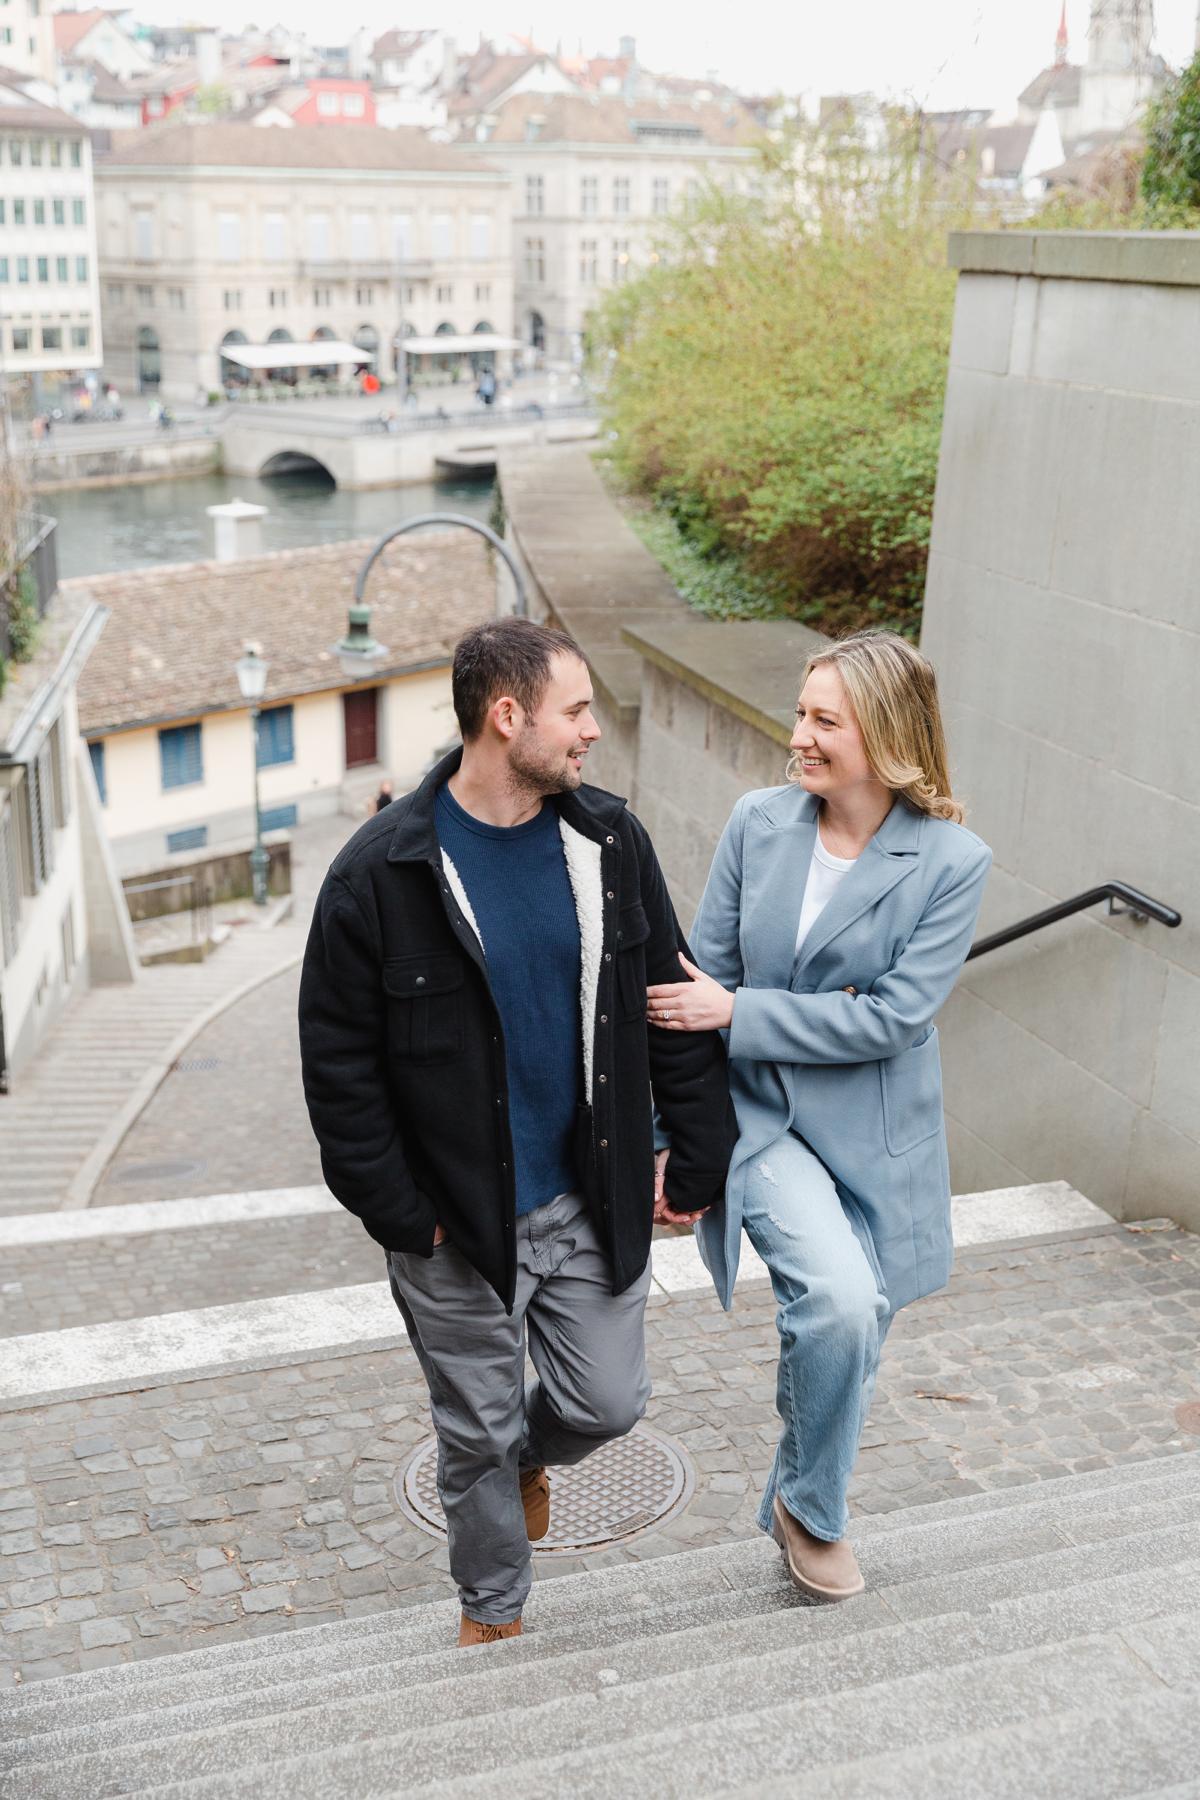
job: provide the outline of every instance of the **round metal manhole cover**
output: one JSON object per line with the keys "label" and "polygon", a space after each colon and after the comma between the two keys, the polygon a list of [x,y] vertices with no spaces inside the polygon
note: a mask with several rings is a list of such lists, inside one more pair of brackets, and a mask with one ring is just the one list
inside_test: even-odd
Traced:
{"label": "round metal manhole cover", "polygon": [[[549,1533],[533,1547],[537,1555],[575,1555],[625,1541],[670,1518],[686,1505],[694,1490],[695,1472],[682,1449],[657,1433],[639,1426],[630,1435],[606,1444],[575,1466],[550,1468],[551,1518]],[[424,1530],[444,1538],[447,1531],[436,1485],[437,1439],[423,1441],[396,1481],[397,1498],[407,1518]]]}

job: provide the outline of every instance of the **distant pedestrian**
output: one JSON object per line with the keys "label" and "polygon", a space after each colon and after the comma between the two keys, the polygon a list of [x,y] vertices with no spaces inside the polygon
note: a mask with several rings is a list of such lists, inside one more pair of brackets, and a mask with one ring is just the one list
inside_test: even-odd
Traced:
{"label": "distant pedestrian", "polygon": [[376,814],[381,812],[394,800],[392,782],[386,778],[381,781],[379,790],[376,796],[374,804],[374,810]]}

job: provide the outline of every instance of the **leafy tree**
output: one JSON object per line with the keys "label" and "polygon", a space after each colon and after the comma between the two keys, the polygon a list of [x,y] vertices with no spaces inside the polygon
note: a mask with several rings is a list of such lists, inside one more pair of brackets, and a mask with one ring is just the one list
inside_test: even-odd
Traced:
{"label": "leafy tree", "polygon": [[1142,195],[1155,211],[1193,212],[1200,207],[1200,53],[1166,88],[1148,110],[1145,121],[1146,150],[1141,179]]}

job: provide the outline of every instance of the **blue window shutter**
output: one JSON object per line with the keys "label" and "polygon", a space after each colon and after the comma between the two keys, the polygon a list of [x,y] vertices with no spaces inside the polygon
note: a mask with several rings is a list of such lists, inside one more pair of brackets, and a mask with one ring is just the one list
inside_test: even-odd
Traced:
{"label": "blue window shutter", "polygon": [[264,833],[271,831],[295,827],[297,823],[297,806],[293,803],[262,810],[260,815],[261,829]]}
{"label": "blue window shutter", "polygon": [[106,805],[107,799],[105,745],[103,740],[89,741],[88,748],[101,804]]}
{"label": "blue window shutter", "polygon": [[166,841],[168,854],[207,847],[208,829],[206,825],[183,829],[167,834]]}
{"label": "blue window shutter", "polygon": [[270,708],[260,714],[258,726],[258,767],[262,767],[293,762],[295,758],[293,708],[291,704]]}
{"label": "blue window shutter", "polygon": [[162,785],[164,789],[197,784],[203,781],[203,768],[200,723],[186,726],[159,730]]}

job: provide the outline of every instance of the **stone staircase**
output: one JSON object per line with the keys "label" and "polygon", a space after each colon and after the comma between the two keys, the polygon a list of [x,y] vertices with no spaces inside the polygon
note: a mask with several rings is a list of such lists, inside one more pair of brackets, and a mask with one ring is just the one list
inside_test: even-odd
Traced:
{"label": "stone staircase", "polygon": [[869,1591],[840,1608],[799,1605],[771,1541],[759,1538],[537,1583],[521,1640],[465,1651],[451,1648],[457,1609],[445,1601],[48,1681],[6,1697],[0,1747],[0,1789],[8,1800],[101,1800],[104,1795],[270,1800],[364,1800],[419,1791],[431,1800],[512,1790],[527,1800],[618,1796],[781,1795],[846,1800],[892,1795],[934,1800],[1200,1796],[1200,1453],[1186,1453],[858,1520],[853,1528]]}

